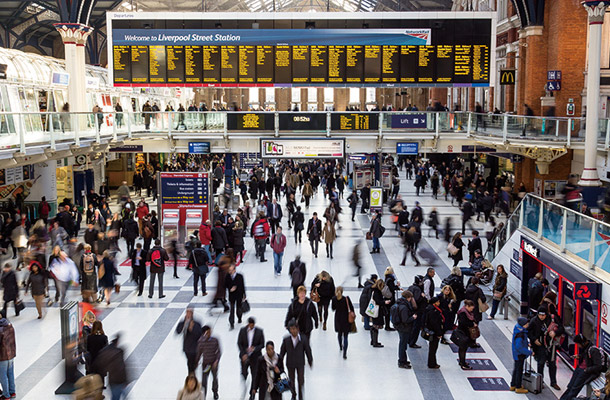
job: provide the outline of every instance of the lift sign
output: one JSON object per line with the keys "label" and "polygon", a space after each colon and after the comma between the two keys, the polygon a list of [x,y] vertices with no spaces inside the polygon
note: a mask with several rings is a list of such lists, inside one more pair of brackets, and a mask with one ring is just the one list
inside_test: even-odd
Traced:
{"label": "lift sign", "polygon": [[574,300],[600,300],[601,296],[601,284],[594,282],[574,282]]}

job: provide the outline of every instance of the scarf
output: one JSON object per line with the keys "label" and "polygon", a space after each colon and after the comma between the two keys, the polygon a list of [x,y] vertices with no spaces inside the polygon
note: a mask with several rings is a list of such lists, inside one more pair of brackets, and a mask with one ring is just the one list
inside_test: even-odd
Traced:
{"label": "scarf", "polygon": [[278,357],[277,353],[274,353],[274,357],[271,359],[266,351],[263,356],[267,366],[266,371],[268,387],[267,385],[267,391],[270,392],[274,389],[274,382],[275,374],[274,369],[278,363]]}
{"label": "scarf", "polygon": [[468,311],[464,305],[458,312],[458,314],[463,313],[465,313],[466,314],[468,319],[472,321],[474,321],[475,320],[473,312]]}

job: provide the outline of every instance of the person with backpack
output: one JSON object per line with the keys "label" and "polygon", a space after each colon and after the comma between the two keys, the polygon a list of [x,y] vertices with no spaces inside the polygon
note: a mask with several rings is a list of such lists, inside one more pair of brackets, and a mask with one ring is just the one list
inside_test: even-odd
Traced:
{"label": "person with backpack", "polygon": [[79,269],[81,280],[81,292],[83,301],[90,303],[95,303],[97,300],[97,289],[98,291],[97,283],[98,279],[96,269],[100,267],[96,256],[92,253],[90,244],[85,244],[84,248],[84,252],[80,260]]}
{"label": "person with backpack", "polygon": [[264,257],[264,253],[265,251],[267,238],[269,237],[270,227],[264,212],[259,212],[257,218],[253,224],[251,230],[251,234],[255,241],[256,257],[259,258],[260,256],[260,262],[264,262],[268,261]]}
{"label": "person with backpack", "polygon": [[407,350],[410,340],[413,324],[418,317],[416,313],[416,307],[412,292],[405,290],[396,302],[390,309],[390,316],[393,324],[399,336],[398,355],[398,368],[410,369],[412,364],[408,361]]}
{"label": "person with backpack", "polygon": [[[537,371],[542,377],[544,374],[544,365],[548,364],[549,376],[552,389],[561,390],[557,383],[557,368],[555,360],[555,355],[550,353],[550,349],[546,345],[552,344],[552,340],[558,339],[564,333],[564,329],[562,325],[558,325],[561,319],[550,316],[546,306],[540,306],[537,311],[537,315],[533,317],[529,322],[528,334],[535,360],[537,361]],[[555,351],[555,347],[551,345],[553,353]]]}
{"label": "person with backpack", "polygon": [[301,255],[297,255],[294,261],[291,262],[289,268],[289,274],[291,278],[291,286],[293,290],[293,298],[297,298],[297,291],[298,287],[304,285],[306,277],[306,267],[305,263],[301,261],[300,256]]}
{"label": "person with backpack", "polygon": [[445,318],[440,307],[441,301],[440,295],[431,298],[425,312],[425,320],[424,327],[425,333],[429,335],[428,361],[427,362],[428,368],[433,369],[437,369],[441,367],[438,365],[436,355],[441,337],[443,337],[444,331]]}
{"label": "person with backpack", "polygon": [[209,259],[206,251],[202,247],[201,242],[197,241],[195,244],[195,248],[191,251],[191,254],[189,258],[188,263],[193,273],[194,296],[198,296],[198,285],[199,279],[201,282],[202,296],[207,296],[206,283],[206,277],[209,270],[208,264],[210,260]]}
{"label": "person with backpack", "polygon": [[151,250],[148,255],[149,256],[148,260],[150,263],[150,274],[149,293],[148,298],[153,298],[155,278],[158,277],[159,298],[161,299],[165,297],[163,294],[163,275],[165,271],[165,261],[169,261],[169,257],[165,249],[161,247],[161,243],[159,239],[155,239],[155,246]]}
{"label": "person with backpack", "polygon": [[520,394],[524,394],[529,393],[527,389],[523,388],[522,381],[525,361],[533,352],[529,349],[528,336],[528,331],[529,323],[525,317],[519,317],[517,323],[513,329],[512,346],[512,352],[514,364],[510,386],[510,390]]}
{"label": "person with backpack", "polygon": [[586,338],[581,333],[574,337],[573,341],[578,347],[578,353],[577,360],[579,361],[578,366],[574,371],[565,391],[559,400],[573,400],[580,392],[584,386],[590,383],[598,377],[603,372],[607,372],[609,364],[607,353],[600,348],[595,346]]}

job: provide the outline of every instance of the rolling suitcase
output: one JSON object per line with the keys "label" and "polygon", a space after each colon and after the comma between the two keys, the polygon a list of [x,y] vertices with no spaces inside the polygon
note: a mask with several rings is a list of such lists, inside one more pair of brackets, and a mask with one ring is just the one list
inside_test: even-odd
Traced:
{"label": "rolling suitcase", "polygon": [[542,387],[543,383],[542,375],[536,372],[532,369],[532,365],[531,361],[532,357],[530,356],[529,368],[523,373],[523,377],[522,381],[523,387],[529,391],[529,392],[534,394],[538,394],[542,391]]}

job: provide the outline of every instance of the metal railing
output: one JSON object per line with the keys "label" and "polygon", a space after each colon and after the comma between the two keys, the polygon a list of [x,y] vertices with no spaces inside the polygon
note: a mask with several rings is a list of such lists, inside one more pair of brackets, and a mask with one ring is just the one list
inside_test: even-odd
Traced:
{"label": "metal railing", "polygon": [[585,215],[575,210],[532,194],[527,194],[509,217],[504,227],[489,244],[486,255],[486,259],[493,260],[517,229],[527,230],[550,246],[563,253],[569,254],[581,260],[582,264],[591,269],[599,268],[610,273],[610,259],[607,255],[610,244],[610,224]]}
{"label": "metal railing", "polygon": [[[228,128],[228,120],[236,114],[255,113],[261,114],[270,113],[274,115],[274,125],[263,131],[262,135],[305,134],[325,132],[327,136],[340,136],[361,135],[363,131],[378,137],[408,139],[409,134],[416,133],[438,137],[442,134],[462,133],[479,138],[495,138],[504,142],[519,140],[541,140],[569,146],[571,142],[584,140],[581,133],[585,121],[579,118],[545,117],[530,117],[506,114],[480,114],[469,112],[434,112],[428,111],[406,112],[319,112],[314,114],[326,114],[325,125],[317,131],[300,131],[280,130],[279,121],[281,114],[312,114],[307,112],[273,112],[255,111],[251,112],[215,111],[201,112],[197,111],[143,112],[48,112],[22,113],[0,112],[0,135],[2,148],[18,148],[23,152],[28,145],[50,143],[52,149],[58,141],[72,141],[77,145],[84,139],[99,141],[101,137],[123,135],[130,138],[134,135],[166,136],[172,138],[195,133],[201,135],[225,137],[229,134],[242,133],[252,134],[252,130]],[[368,117],[368,128],[357,130],[343,129],[332,122],[335,114],[363,114]],[[610,119],[600,119],[598,141],[607,149],[610,145]]]}

